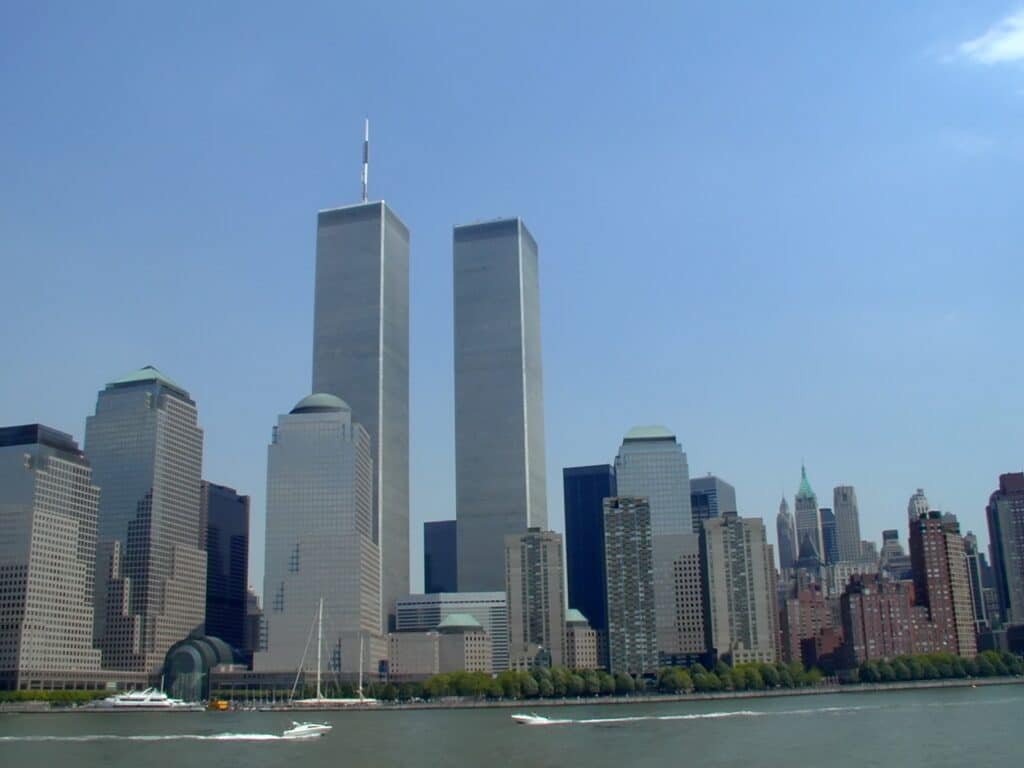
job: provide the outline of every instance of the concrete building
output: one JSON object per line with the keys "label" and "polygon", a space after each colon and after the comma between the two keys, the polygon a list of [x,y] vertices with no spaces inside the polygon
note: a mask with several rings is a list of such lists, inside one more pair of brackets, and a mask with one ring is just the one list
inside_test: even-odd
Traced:
{"label": "concrete building", "polygon": [[788,504],[783,495],[778,511],[776,522],[780,569],[784,572],[793,568],[798,558],[798,548],[794,518],[790,512]]}
{"label": "concrete building", "polygon": [[723,512],[737,511],[736,494],[733,486],[720,478],[709,474],[708,476],[690,479],[690,490],[692,525],[692,533],[699,535],[704,520],[714,517],[719,517]]}
{"label": "concrete building", "polygon": [[[654,592],[656,611],[656,630],[659,665],[687,665],[697,661],[705,661],[708,648],[705,620],[704,581],[699,536],[687,533],[656,537],[653,542],[654,560]],[[669,610],[658,610],[666,605]]]}
{"label": "concrete building", "polygon": [[879,569],[881,573],[891,580],[913,580],[910,556],[906,554],[899,540],[898,531],[894,529],[883,530],[883,543],[879,561]]}
{"label": "concrete building", "polygon": [[855,489],[851,486],[841,485],[834,488],[833,497],[833,510],[835,514],[837,562],[847,562],[860,559],[861,555],[861,537],[859,519],[859,511]]}
{"label": "concrete building", "polygon": [[93,647],[93,606],[99,489],[93,484],[91,468],[71,435],[37,424],[0,428],[0,691],[50,687],[55,680],[75,688],[76,678],[100,670],[100,651]]}
{"label": "concrete building", "polygon": [[374,474],[372,485],[372,541],[379,547],[382,566],[382,628],[386,630],[397,598],[409,592],[409,231],[390,207],[381,201],[319,211],[317,229],[312,392],[336,395],[351,406],[353,419],[367,431]]}
{"label": "concrete building", "polygon": [[824,631],[834,629],[836,625],[834,605],[838,606],[838,602],[827,597],[819,584],[809,584],[784,600],[780,616],[780,627],[782,640],[781,657],[785,662],[799,661],[808,667],[811,662],[804,654],[805,641],[813,641],[820,637]]}
{"label": "concrete building", "polygon": [[405,596],[397,601],[397,629],[399,633],[432,631],[451,616],[459,614],[472,616],[481,626],[491,639],[494,671],[499,672],[509,668],[509,614],[505,591],[498,592],[429,594]]}
{"label": "concrete building", "polygon": [[109,383],[99,394],[95,414],[86,420],[85,452],[93,469],[93,482],[101,488],[99,508],[94,639],[101,650],[103,668],[154,673],[161,669],[170,646],[203,629],[205,617],[205,591],[206,571],[205,534],[200,525],[200,493],[203,434],[197,423],[197,408],[187,391],[150,365]]}
{"label": "concrete building", "polygon": [[453,593],[458,591],[457,578],[457,535],[456,520],[425,522],[423,531],[424,551],[424,589],[426,593]]}
{"label": "concrete building", "polygon": [[268,450],[264,595],[268,650],[256,655],[255,668],[260,671],[281,671],[301,667],[308,672],[316,673],[316,650],[305,651],[323,600],[322,634],[325,671],[352,676],[358,674],[361,656],[364,673],[376,673],[378,662],[386,657],[386,642],[381,633],[381,565],[379,548],[373,539],[373,466],[368,432],[355,422],[349,405],[333,394],[317,393],[302,399],[289,414],[280,416]]}
{"label": "concrete building", "polygon": [[566,616],[566,645],[565,666],[570,669],[596,669],[601,668],[598,632],[592,629],[586,617],[579,611],[575,609],[569,609]]}
{"label": "concrete building", "polygon": [[974,620],[969,579],[962,538],[958,524],[953,520],[943,520],[940,512],[932,511],[922,515],[910,527],[910,551],[912,563],[915,603],[928,610],[928,618],[934,624],[939,646],[934,649],[955,653],[967,658],[973,658],[977,653]]}
{"label": "concrete building", "polygon": [[984,555],[979,552],[977,538],[970,530],[964,537],[963,541],[964,553],[968,574],[975,624],[976,637],[991,629],[991,625],[988,619],[984,595],[983,566]]}
{"label": "concrete building", "polygon": [[463,671],[493,673],[492,645],[490,637],[475,618],[467,614],[449,614],[435,630],[426,632],[398,632],[389,634],[389,680],[401,682],[426,678],[437,674]]}
{"label": "concrete building", "polygon": [[1002,621],[1008,624],[1024,624],[1024,472],[1001,474],[999,480],[999,488],[991,494],[986,511],[991,545],[992,566]]}
{"label": "concrete building", "polygon": [[246,638],[245,629],[247,602],[250,497],[237,494],[236,489],[203,481],[201,485],[200,530],[205,532],[205,547],[207,559],[205,618],[205,634],[225,641],[251,664],[251,654],[246,654]]}
{"label": "concrete building", "polygon": [[736,513],[728,513],[719,518],[705,521],[701,544],[705,573],[708,638],[707,645],[732,664],[755,662],[773,663],[779,658],[776,589],[776,577],[770,548],[766,541],[763,523],[759,518],[740,518]]}
{"label": "concrete building", "polygon": [[851,580],[840,600],[844,639],[844,644],[841,653],[842,667],[853,668],[868,660],[886,660],[919,652],[912,608],[912,591],[908,582],[888,580],[877,575],[858,575]]}
{"label": "concrete building", "polygon": [[795,525],[797,540],[798,559],[811,560],[811,552],[820,564],[824,564],[826,560],[819,509],[816,495],[810,485],[807,477],[806,468],[801,466],[801,483],[795,498]]}
{"label": "concrete building", "polygon": [[604,501],[604,552],[607,587],[608,642],[609,670],[614,674],[623,673],[636,675],[656,672],[659,666],[654,593],[654,559],[651,526],[651,512],[646,498],[614,497]]}
{"label": "concrete building", "polygon": [[568,599],[570,608],[576,609],[586,616],[594,630],[603,633],[607,630],[607,597],[604,565],[604,499],[616,496],[617,490],[614,469],[609,465],[563,468],[563,482]]}
{"label": "concrete building", "polygon": [[920,515],[929,513],[930,506],[923,489],[918,488],[908,501],[908,516],[910,524],[913,525],[919,519]]}
{"label": "concrete building", "polygon": [[505,589],[503,545],[505,535],[522,535],[529,528],[547,529],[546,480],[542,368],[537,244],[521,219],[514,218],[456,227],[454,231],[454,340],[456,499],[459,587],[468,591],[495,591]]}
{"label": "concrete building", "polygon": [[519,670],[539,666],[559,666],[565,663],[565,618],[566,614],[565,579],[562,536],[558,533],[532,528],[522,534],[509,534],[505,538],[506,587],[509,615],[509,638],[511,665]]}

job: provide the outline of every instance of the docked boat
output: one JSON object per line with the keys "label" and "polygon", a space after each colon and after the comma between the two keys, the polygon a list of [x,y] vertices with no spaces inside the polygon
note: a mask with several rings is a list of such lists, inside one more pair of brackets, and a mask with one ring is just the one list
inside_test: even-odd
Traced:
{"label": "docked boat", "polygon": [[130,691],[105,698],[98,702],[97,706],[103,708],[130,710],[191,710],[201,709],[200,705],[169,697],[166,693],[151,687],[141,691]]}
{"label": "docked boat", "polygon": [[297,739],[316,738],[324,735],[331,731],[332,727],[330,724],[306,723],[293,722],[292,727],[283,732],[282,738],[291,739]]}
{"label": "docked boat", "polygon": [[511,719],[518,724],[535,726],[548,725],[554,725],[570,723],[572,721],[565,719],[554,719],[538,715],[534,713],[526,714],[511,714]]}

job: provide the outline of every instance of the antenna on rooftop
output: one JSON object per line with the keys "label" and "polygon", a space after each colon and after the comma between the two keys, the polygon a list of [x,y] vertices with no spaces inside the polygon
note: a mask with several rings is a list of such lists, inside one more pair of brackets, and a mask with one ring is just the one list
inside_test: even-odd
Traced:
{"label": "antenna on rooftop", "polygon": [[363,165],[362,168],[362,200],[364,203],[368,201],[368,174],[369,152],[369,121],[367,116],[364,123]]}

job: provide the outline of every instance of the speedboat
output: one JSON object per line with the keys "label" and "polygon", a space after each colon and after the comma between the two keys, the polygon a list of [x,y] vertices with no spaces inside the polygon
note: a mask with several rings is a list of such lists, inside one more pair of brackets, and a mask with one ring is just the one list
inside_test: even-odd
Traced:
{"label": "speedboat", "polygon": [[100,701],[97,706],[105,708],[141,710],[192,710],[200,708],[198,705],[169,697],[162,691],[151,687],[141,691],[131,691],[108,697]]}
{"label": "speedboat", "polygon": [[332,727],[330,724],[306,723],[293,722],[292,727],[283,732],[282,737],[288,739],[295,739],[314,738],[322,736],[331,731]]}
{"label": "speedboat", "polygon": [[554,719],[530,713],[531,714],[515,714],[511,715],[511,719],[518,724],[535,726],[565,724],[572,721],[564,719]]}

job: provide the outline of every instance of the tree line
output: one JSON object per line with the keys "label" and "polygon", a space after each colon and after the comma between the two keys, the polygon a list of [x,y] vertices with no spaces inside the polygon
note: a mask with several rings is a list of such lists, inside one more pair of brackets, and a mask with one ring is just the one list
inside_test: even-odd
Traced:
{"label": "tree line", "polygon": [[1006,651],[988,650],[979,654],[973,659],[966,659],[951,653],[940,652],[896,657],[890,661],[864,661],[851,677],[850,682],[876,683],[941,679],[954,679],[971,677],[1018,676],[1024,673],[1024,665],[1020,657]]}

